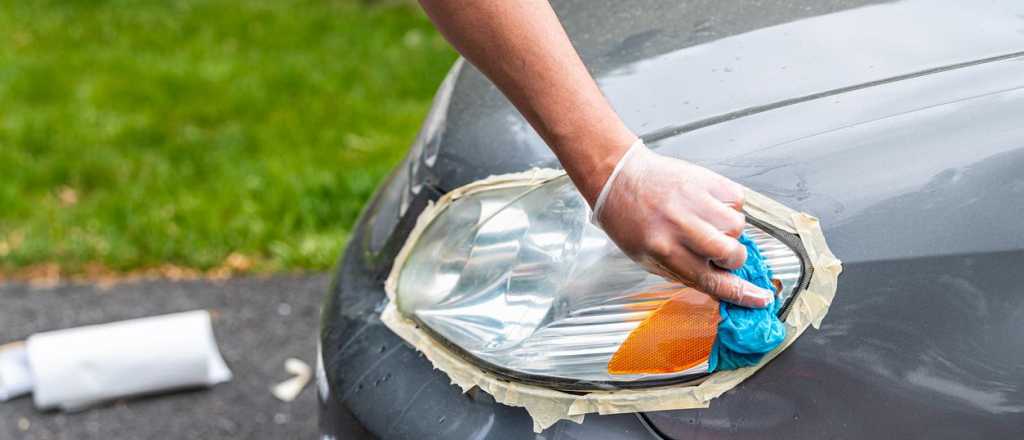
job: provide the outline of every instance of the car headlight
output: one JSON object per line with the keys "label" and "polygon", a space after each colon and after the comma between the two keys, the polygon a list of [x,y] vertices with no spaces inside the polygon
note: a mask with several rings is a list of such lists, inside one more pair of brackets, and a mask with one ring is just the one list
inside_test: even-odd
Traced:
{"label": "car headlight", "polygon": [[[523,381],[551,384],[564,388],[631,387],[687,380],[707,371],[707,355],[715,339],[707,334],[717,323],[717,301],[701,293],[651,274],[624,255],[603,231],[589,223],[589,206],[565,175],[539,183],[498,186],[464,194],[431,219],[410,249],[398,273],[394,296],[398,310],[427,329],[438,340],[487,370]],[[798,251],[800,242],[780,231],[772,231],[753,220],[745,231],[758,245],[778,282],[780,301],[787,301],[800,289],[805,263]],[[693,361],[660,372],[624,373],[614,365],[630,365],[630,357],[688,355]],[[669,323],[673,337],[642,347],[623,345],[628,340],[644,340],[641,333]],[[700,319],[713,314],[714,321]]]}

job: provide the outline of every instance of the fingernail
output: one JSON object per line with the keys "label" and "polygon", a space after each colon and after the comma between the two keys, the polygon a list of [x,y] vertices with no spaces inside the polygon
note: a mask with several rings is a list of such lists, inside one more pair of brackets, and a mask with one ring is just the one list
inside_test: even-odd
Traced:
{"label": "fingernail", "polygon": [[752,299],[748,302],[757,307],[765,307],[769,305],[773,298],[772,293],[767,290],[756,287],[757,286],[748,285],[744,287],[744,296]]}
{"label": "fingernail", "polygon": [[727,270],[732,270],[741,267],[745,264],[745,253],[741,261],[740,257],[735,257],[723,260],[713,260],[713,264],[714,264],[720,268]]}

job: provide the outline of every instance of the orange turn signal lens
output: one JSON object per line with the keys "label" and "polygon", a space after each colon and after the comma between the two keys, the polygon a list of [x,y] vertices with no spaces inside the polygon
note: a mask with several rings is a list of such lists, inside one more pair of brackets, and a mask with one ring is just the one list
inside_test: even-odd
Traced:
{"label": "orange turn signal lens", "polygon": [[717,334],[717,329],[720,318],[718,300],[691,288],[680,286],[680,290],[655,310],[629,334],[608,363],[608,372],[615,375],[636,374],[656,374],[677,373],[696,366],[708,360]]}

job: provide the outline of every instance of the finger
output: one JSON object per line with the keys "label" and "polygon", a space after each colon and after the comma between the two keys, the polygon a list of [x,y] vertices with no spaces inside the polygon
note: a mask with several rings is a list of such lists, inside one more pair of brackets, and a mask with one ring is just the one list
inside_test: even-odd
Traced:
{"label": "finger", "polygon": [[746,248],[733,237],[731,237],[720,231],[703,219],[696,217],[689,217],[688,220],[680,221],[676,226],[680,229],[679,242],[695,254],[705,260],[712,260],[717,266],[727,269],[735,269],[741,267],[745,262],[747,257]]}
{"label": "finger", "polygon": [[735,211],[741,211],[745,202],[745,192],[742,186],[726,178],[722,177],[721,182],[709,188],[710,195]]}
{"label": "finger", "polygon": [[698,277],[697,284],[698,289],[728,302],[749,308],[765,308],[773,301],[773,292],[757,287],[729,272],[719,269],[710,267]]}
{"label": "finger", "polygon": [[773,296],[771,292],[753,285],[724,270],[712,267],[708,262],[687,250],[683,250],[669,258],[655,262],[662,270],[671,273],[673,277],[687,285],[725,301],[751,308],[762,308],[771,303]]}
{"label": "finger", "polygon": [[698,213],[700,217],[708,222],[718,230],[731,237],[738,238],[746,225],[746,217],[742,213],[732,209],[710,195],[705,195],[706,207]]}

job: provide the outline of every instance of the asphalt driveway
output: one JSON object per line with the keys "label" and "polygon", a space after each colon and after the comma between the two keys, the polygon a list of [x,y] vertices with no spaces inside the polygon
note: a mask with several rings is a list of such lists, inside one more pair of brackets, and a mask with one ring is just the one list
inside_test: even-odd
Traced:
{"label": "asphalt driveway", "polygon": [[282,367],[286,358],[295,357],[315,366],[315,338],[320,301],[329,283],[327,275],[265,277],[223,281],[155,281],[124,284],[104,289],[86,285],[75,285],[41,289],[19,284],[0,285],[0,343],[21,340],[36,332],[198,309],[210,309],[213,313],[214,330],[223,355],[234,374],[234,381],[210,389],[124,400],[76,413],[40,412],[34,409],[30,396],[0,404],[0,439],[207,439],[230,438],[265,439],[316,438],[316,387],[311,383],[294,402],[286,403],[273,398],[269,390],[271,385],[289,377]]}

